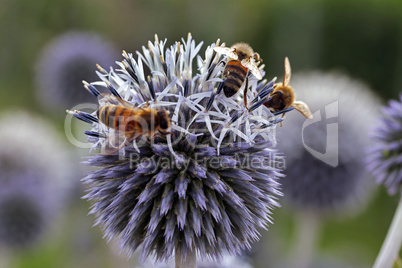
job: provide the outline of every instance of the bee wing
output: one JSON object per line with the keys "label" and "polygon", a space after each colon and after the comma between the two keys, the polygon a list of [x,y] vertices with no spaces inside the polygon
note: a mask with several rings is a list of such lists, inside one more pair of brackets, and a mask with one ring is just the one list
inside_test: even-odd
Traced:
{"label": "bee wing", "polygon": [[121,98],[109,93],[103,93],[98,96],[98,100],[99,104],[104,105],[110,104],[117,105],[122,105],[126,107],[133,108],[134,105],[126,101]]}
{"label": "bee wing", "polygon": [[109,133],[106,139],[103,143],[101,149],[101,154],[109,155],[117,152],[124,147],[126,143],[126,139],[123,134],[120,133],[116,131]]}
{"label": "bee wing", "polygon": [[233,48],[223,47],[218,46],[214,47],[214,49],[217,53],[226,55],[235,60],[239,59],[235,49]]}
{"label": "bee wing", "polygon": [[283,86],[287,86],[289,84],[291,76],[291,68],[290,63],[288,57],[285,57],[284,66],[284,73]]}
{"label": "bee wing", "polygon": [[250,58],[248,59],[243,59],[241,62],[241,63],[244,67],[248,68],[251,73],[259,80],[262,79],[262,74],[256,63]]}
{"label": "bee wing", "polygon": [[312,119],[313,117],[313,116],[307,104],[301,101],[295,101],[293,104],[294,108],[301,113],[306,117],[309,119]]}

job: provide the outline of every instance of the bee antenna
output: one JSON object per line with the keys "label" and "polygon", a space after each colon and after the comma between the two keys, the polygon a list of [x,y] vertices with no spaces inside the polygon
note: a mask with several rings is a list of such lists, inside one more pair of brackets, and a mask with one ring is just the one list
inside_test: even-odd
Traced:
{"label": "bee antenna", "polygon": [[260,57],[259,53],[255,52],[253,55],[253,57],[257,62],[258,60],[258,64],[263,61]]}

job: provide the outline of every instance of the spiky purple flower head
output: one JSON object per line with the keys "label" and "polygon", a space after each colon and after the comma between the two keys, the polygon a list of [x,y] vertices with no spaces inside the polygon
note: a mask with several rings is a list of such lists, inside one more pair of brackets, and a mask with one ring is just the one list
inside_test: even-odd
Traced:
{"label": "spiky purple flower head", "polygon": [[75,31],[71,31],[63,34],[52,40],[43,50],[37,62],[36,69],[37,98],[42,103],[44,107],[61,112],[79,103],[88,102],[94,102],[93,98],[81,90],[82,86],[82,77],[93,80],[97,78],[96,74],[93,71],[93,67],[96,63],[108,66],[112,64],[118,53],[113,44],[94,32]]}
{"label": "spiky purple flower head", "polygon": [[[275,199],[280,195],[278,179],[282,174],[277,166],[280,160],[272,148],[275,143],[274,128],[278,122],[266,107],[257,100],[250,113],[246,110],[242,100],[228,98],[217,94],[209,111],[204,111],[208,101],[220,82],[226,56],[216,54],[213,49],[216,44],[207,47],[204,60],[199,54],[202,43],[196,45],[190,34],[187,39],[176,43],[165,50],[166,41],[159,41],[157,37],[139,52],[136,60],[132,54],[123,52],[123,61],[118,63],[120,69],[107,71],[99,66],[98,74],[102,81],[84,85],[93,95],[100,96],[96,86],[107,87],[111,92],[138,107],[162,108],[170,111],[171,135],[157,135],[152,141],[142,137],[127,145],[115,154],[99,154],[89,157],[87,164],[100,168],[89,174],[83,181],[89,185],[89,193],[85,196],[94,203],[91,212],[97,215],[97,224],[102,226],[108,239],[115,237],[119,239],[123,248],[131,253],[140,248],[142,259],[152,255],[158,260],[166,260],[174,253],[183,262],[188,254],[196,254],[202,258],[219,259],[224,251],[235,254],[250,246],[260,235],[257,228],[266,228],[270,222],[272,209],[279,205]],[[89,114],[78,111],[69,111],[76,117],[93,125],[92,130],[86,132],[94,144],[93,149],[102,148],[114,133],[100,122],[95,113]],[[249,80],[249,100],[253,99],[260,92],[272,89],[273,82],[259,82],[252,75]],[[197,59],[197,72],[193,67],[193,59]]]}
{"label": "spiky purple flower head", "polygon": [[365,170],[364,155],[370,143],[367,135],[378,113],[379,105],[378,99],[365,84],[338,73],[326,73],[318,71],[314,72],[294,74],[291,83],[298,98],[306,101],[314,114],[314,119],[308,121],[298,113],[289,114],[282,128],[278,128],[279,148],[284,152],[286,159],[286,178],[282,181],[284,198],[290,204],[298,209],[306,209],[321,213],[346,212],[346,209],[355,208],[365,200],[368,195],[371,183]]}
{"label": "spiky purple flower head", "polygon": [[72,172],[75,168],[67,152],[66,146],[62,143],[57,133],[47,122],[23,112],[13,112],[3,115],[0,119],[0,240],[0,245],[12,249],[20,249],[35,245],[40,239],[64,206],[72,188]]}
{"label": "spiky purple flower head", "polygon": [[372,138],[374,142],[367,155],[367,169],[376,177],[379,184],[384,184],[391,195],[397,193],[401,190],[402,182],[402,95],[400,95],[400,100],[390,100],[388,106],[383,107],[383,115],[378,126],[375,129]]}

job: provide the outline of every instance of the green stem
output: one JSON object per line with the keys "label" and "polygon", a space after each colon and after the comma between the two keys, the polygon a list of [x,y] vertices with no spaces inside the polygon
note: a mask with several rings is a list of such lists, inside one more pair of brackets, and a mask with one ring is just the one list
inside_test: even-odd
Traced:
{"label": "green stem", "polygon": [[182,255],[180,249],[177,247],[176,246],[175,253],[175,268],[195,268],[197,267],[196,262],[196,254],[194,249],[189,249],[187,250],[187,254],[185,260],[182,259]]}
{"label": "green stem", "polygon": [[402,190],[401,193],[400,200],[390,227],[386,237],[379,254],[374,264],[373,268],[391,268],[398,256],[399,251],[401,247],[402,241]]}
{"label": "green stem", "polygon": [[[0,251],[0,267],[11,267],[12,259],[16,260],[15,259],[15,254],[14,256],[13,254],[14,258],[12,256],[11,258],[11,253],[6,251],[2,251],[4,250]],[[15,264],[15,261],[14,262]]]}
{"label": "green stem", "polygon": [[292,256],[290,267],[306,268],[310,266],[314,258],[319,231],[320,227],[320,221],[317,215],[308,211],[304,211],[297,218],[296,236],[291,256]]}

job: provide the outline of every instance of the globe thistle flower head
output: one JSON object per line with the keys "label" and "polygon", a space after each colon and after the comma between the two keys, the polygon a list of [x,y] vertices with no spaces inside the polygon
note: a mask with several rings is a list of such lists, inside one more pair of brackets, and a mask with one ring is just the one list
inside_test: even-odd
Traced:
{"label": "globe thistle flower head", "polygon": [[67,200],[69,192],[72,188],[72,179],[69,175],[74,168],[66,152],[66,148],[61,142],[57,134],[45,121],[23,112],[10,112],[10,114],[4,114],[0,119],[0,176],[0,245],[12,249],[21,249],[30,247],[40,240]]}
{"label": "globe thistle flower head", "polygon": [[307,102],[314,114],[314,120],[308,121],[297,113],[289,114],[282,128],[278,129],[279,148],[283,150],[286,157],[286,177],[283,181],[284,198],[290,205],[299,209],[311,210],[322,215],[330,213],[351,211],[364,201],[369,192],[370,186],[364,167],[364,153],[370,142],[366,136],[375,117],[379,106],[378,100],[365,85],[344,75],[336,73],[312,72],[308,73],[300,73],[293,76],[292,84],[298,97]]}
{"label": "globe thistle flower head", "polygon": [[[151,255],[158,260],[166,260],[175,252],[183,262],[188,254],[196,254],[202,258],[220,259],[222,252],[227,251],[231,254],[238,254],[260,236],[257,228],[266,228],[271,221],[270,215],[273,208],[279,205],[276,199],[280,195],[278,179],[282,175],[276,165],[278,161],[272,148],[275,143],[274,130],[278,121],[263,104],[258,92],[272,89],[273,82],[259,81],[251,75],[249,83],[250,99],[257,97],[252,110],[248,111],[239,99],[229,99],[219,95],[214,95],[224,67],[221,61],[227,58],[213,52],[214,43],[206,48],[204,60],[199,53],[202,43],[197,45],[190,34],[187,39],[166,48],[166,41],[160,41],[157,37],[139,52],[136,60],[132,54],[123,52],[123,61],[118,63],[120,69],[107,71],[99,66],[98,74],[102,81],[85,84],[86,89],[100,99],[101,107],[105,98],[131,104],[134,111],[165,111],[169,112],[170,128],[164,133],[158,132],[156,123],[150,124],[156,134],[150,138],[143,134],[134,139],[123,138],[123,146],[115,146],[115,153],[105,149],[117,135],[112,128],[105,127],[103,116],[76,111],[69,111],[73,116],[92,124],[92,129],[86,132],[93,145],[92,150],[101,149],[101,153],[88,157],[87,164],[100,168],[89,174],[83,181],[89,185],[89,192],[85,197],[94,202],[91,212],[97,215],[97,224],[103,226],[106,239],[118,238],[126,251],[131,254],[138,248],[143,259]],[[98,86],[107,87],[112,94],[101,95]],[[212,96],[216,96],[209,110],[204,109]],[[195,59],[198,69],[193,66]]]}
{"label": "globe thistle flower head", "polygon": [[96,64],[100,64],[104,66],[111,66],[118,54],[113,45],[102,37],[95,33],[88,32],[70,31],[57,37],[46,46],[38,59],[36,70],[37,97],[44,107],[61,112],[79,103],[86,102],[94,102],[93,98],[81,90],[82,86],[82,77],[86,77],[89,79],[96,79],[96,75],[93,71]]}
{"label": "globe thistle flower head", "polygon": [[367,169],[377,178],[377,182],[386,186],[390,194],[395,194],[401,190],[402,180],[402,95],[400,95],[400,100],[391,100],[388,105],[382,109],[383,113],[380,123],[375,129],[372,138],[374,142],[367,155]]}

